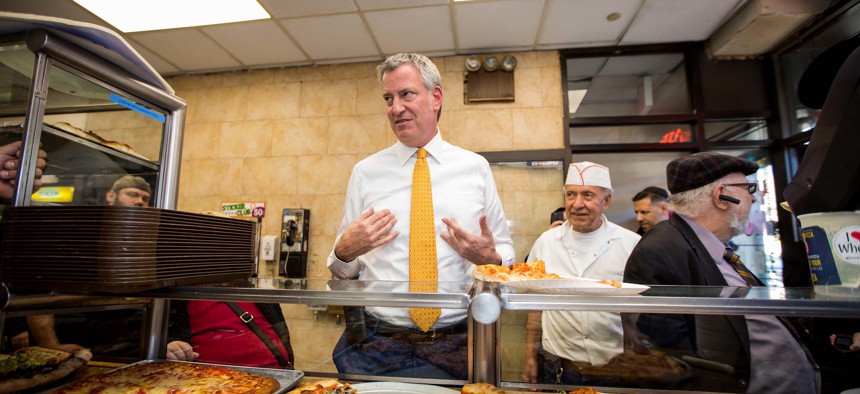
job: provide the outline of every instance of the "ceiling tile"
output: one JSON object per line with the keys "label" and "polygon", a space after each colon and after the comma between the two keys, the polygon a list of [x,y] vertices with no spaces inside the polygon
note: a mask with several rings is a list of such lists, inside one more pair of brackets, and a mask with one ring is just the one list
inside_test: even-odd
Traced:
{"label": "ceiling tile", "polygon": [[157,72],[161,75],[174,73],[181,71],[174,66],[162,58],[131,39],[126,40]]}
{"label": "ceiling tile", "polygon": [[534,45],[543,8],[543,1],[525,0],[499,0],[501,1],[471,2],[464,2],[456,3],[454,7],[454,15],[458,41],[460,49],[512,48],[517,47],[528,47]]}
{"label": "ceiling tile", "polygon": [[284,32],[275,21],[268,20],[245,23],[221,25],[200,28],[205,33],[220,43],[224,48],[245,65],[269,65],[295,63],[307,61],[307,58]]}
{"label": "ceiling tile", "polygon": [[[540,45],[600,42],[616,42],[633,19],[642,0],[624,0],[606,1],[580,0],[548,0],[544,23],[538,40]],[[620,18],[613,21],[608,21],[607,16],[613,13],[620,13]]]}
{"label": "ceiling tile", "polygon": [[400,8],[417,6],[440,5],[444,5],[450,2],[447,0],[357,0],[357,3],[360,9],[365,11],[370,10],[376,10],[394,8]]}
{"label": "ceiling tile", "polygon": [[356,12],[357,10],[352,0],[257,0],[275,19],[284,18],[314,16],[348,12]]}
{"label": "ceiling tile", "polygon": [[639,14],[621,41],[623,45],[687,41],[699,41],[706,40],[737,8],[745,0],[645,0]]}
{"label": "ceiling tile", "polygon": [[154,51],[171,63],[185,71],[217,70],[242,67],[243,66],[209,38],[196,29],[178,29],[180,30],[157,31],[134,33],[128,35],[148,49]]}
{"label": "ceiling tile", "polygon": [[337,15],[292,19],[280,21],[290,34],[313,60],[322,59],[341,59],[358,57],[379,56],[378,51],[358,14],[343,14]]}
{"label": "ceiling tile", "polygon": [[[365,17],[383,53],[390,54],[400,52],[422,52],[446,50],[454,47],[454,42],[449,8],[445,6],[436,6],[386,11],[366,12]],[[420,34],[408,34],[414,30],[415,26],[423,26]]]}

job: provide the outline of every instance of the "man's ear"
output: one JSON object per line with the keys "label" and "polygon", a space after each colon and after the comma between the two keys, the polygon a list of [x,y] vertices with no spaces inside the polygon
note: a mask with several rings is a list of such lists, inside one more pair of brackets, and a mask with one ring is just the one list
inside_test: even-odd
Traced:
{"label": "man's ear", "polygon": [[666,202],[660,202],[658,208],[661,213],[663,217],[668,217],[669,211],[670,213],[669,204]]}
{"label": "man's ear", "polygon": [[116,192],[113,190],[111,190],[106,193],[106,201],[111,205],[113,204],[116,198]]}
{"label": "man's ear", "polygon": [[731,204],[719,198],[723,191],[724,187],[723,185],[719,185],[713,189],[711,199],[712,197],[712,202],[715,207],[719,209],[724,210],[729,208]]}

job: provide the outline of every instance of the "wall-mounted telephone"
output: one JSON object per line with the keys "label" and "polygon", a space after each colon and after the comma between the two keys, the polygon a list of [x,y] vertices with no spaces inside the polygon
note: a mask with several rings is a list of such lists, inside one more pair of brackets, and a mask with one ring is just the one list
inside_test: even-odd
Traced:
{"label": "wall-mounted telephone", "polygon": [[307,258],[310,212],[308,209],[296,208],[296,209],[283,209],[282,226],[280,238],[280,246],[278,270],[278,275],[290,278],[303,278],[307,276]]}

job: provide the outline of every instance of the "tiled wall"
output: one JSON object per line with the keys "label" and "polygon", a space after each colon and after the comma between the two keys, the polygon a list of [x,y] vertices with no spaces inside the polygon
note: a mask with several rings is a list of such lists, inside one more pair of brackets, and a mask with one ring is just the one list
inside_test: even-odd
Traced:
{"label": "tiled wall", "polygon": [[[219,210],[221,202],[265,202],[268,214],[263,223],[263,234],[278,234],[280,227],[279,212],[284,208],[310,208],[311,220],[308,266],[309,279],[330,279],[325,263],[340,224],[346,187],[352,166],[359,160],[396,142],[388,123],[373,63],[277,69],[169,78],[168,82],[188,104],[180,177],[178,209],[189,211]],[[515,102],[466,105],[463,99],[464,56],[433,58],[442,75],[444,97],[440,129],[446,141],[473,151],[497,151],[563,148],[563,120],[561,72],[557,51],[512,53],[519,59],[515,75]],[[535,239],[548,225],[550,212],[562,204],[562,170],[493,166],[494,175],[513,232],[518,261],[524,259]],[[343,329],[335,317],[323,312],[315,316],[305,305],[283,305],[291,329],[299,370],[334,371],[330,352]],[[117,129],[108,132],[92,125],[88,128],[117,141],[138,141],[134,135]],[[140,140],[142,153],[149,153]],[[272,270],[263,268],[261,277]]]}

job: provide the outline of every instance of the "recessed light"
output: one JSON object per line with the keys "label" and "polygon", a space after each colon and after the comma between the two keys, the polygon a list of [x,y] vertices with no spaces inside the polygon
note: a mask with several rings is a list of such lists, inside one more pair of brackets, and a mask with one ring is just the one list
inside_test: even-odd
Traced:
{"label": "recessed light", "polygon": [[144,1],[120,0],[73,0],[80,5],[118,29],[125,33],[155,30],[218,24],[252,20],[267,19],[271,16],[264,10],[256,0],[148,0]]}

